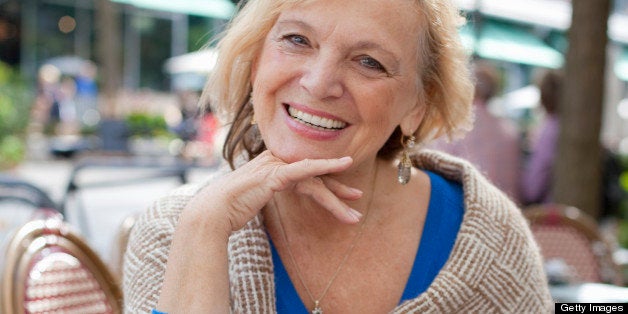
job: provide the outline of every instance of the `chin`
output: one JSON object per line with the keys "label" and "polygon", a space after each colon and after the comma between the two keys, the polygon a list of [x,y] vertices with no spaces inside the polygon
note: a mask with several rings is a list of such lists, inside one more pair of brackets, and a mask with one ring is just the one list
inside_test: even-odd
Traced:
{"label": "chin", "polygon": [[316,149],[304,147],[296,147],[292,145],[277,145],[280,147],[275,147],[269,145],[268,148],[274,156],[278,158],[287,163],[292,163],[306,159],[319,159],[338,158],[346,155],[341,156],[334,154],[327,150]]}

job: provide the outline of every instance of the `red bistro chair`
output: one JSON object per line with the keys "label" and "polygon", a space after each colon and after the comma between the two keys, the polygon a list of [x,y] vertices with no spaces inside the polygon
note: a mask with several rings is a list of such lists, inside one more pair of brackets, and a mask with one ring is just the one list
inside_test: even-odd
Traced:
{"label": "red bistro chair", "polygon": [[598,224],[587,214],[575,207],[559,204],[544,204],[529,207],[523,211],[529,223],[533,234],[540,248],[545,261],[559,261],[570,269],[570,281],[581,282],[597,282],[614,284],[621,287],[623,280],[619,267],[613,262],[611,246],[604,240],[599,231]]}
{"label": "red bistro chair", "polygon": [[112,276],[104,264],[96,254],[68,224],[59,219],[51,218],[30,221],[17,230],[7,243],[5,263],[1,269],[0,304],[0,312],[9,314],[16,313],[122,313],[122,301],[121,293]]}

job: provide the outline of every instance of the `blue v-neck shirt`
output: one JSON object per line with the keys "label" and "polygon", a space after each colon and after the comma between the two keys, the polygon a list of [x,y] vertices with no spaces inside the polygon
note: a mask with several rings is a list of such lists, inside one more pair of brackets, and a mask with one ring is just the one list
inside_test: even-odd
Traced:
{"label": "blue v-neck shirt", "polygon": [[[431,191],[429,204],[421,239],[411,272],[400,302],[415,298],[427,289],[446,262],[452,250],[456,237],[461,225],[464,212],[464,202],[462,186],[457,182],[448,180],[435,173],[426,171],[431,181]],[[271,240],[270,243],[275,276],[276,308],[278,313],[304,313],[308,312],[298,294]]]}

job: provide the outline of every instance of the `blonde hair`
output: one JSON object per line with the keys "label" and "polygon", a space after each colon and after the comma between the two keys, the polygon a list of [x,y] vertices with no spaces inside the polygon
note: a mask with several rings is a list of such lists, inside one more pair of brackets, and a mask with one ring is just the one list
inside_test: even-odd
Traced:
{"label": "blonde hair", "polygon": [[[255,59],[261,51],[264,40],[282,11],[288,7],[310,0],[249,0],[240,10],[224,33],[217,46],[219,53],[218,60],[205,88],[201,102],[206,106],[211,103],[212,110],[231,126],[228,133],[223,150],[223,155],[233,168],[234,159],[246,152],[250,160],[266,149],[257,128],[250,124],[253,112],[249,103],[251,90],[250,82],[251,68]],[[425,142],[442,135],[452,138],[470,129],[472,119],[471,110],[473,87],[468,66],[468,57],[461,43],[457,30],[464,20],[460,15],[456,7],[448,0],[411,0],[416,2],[419,19],[423,25],[423,33],[416,36],[422,50],[418,52],[422,87],[420,96],[426,106],[425,115],[421,124],[414,134],[419,142]],[[378,155],[383,158],[392,158],[401,150],[400,140],[401,132],[399,126],[380,150]]]}

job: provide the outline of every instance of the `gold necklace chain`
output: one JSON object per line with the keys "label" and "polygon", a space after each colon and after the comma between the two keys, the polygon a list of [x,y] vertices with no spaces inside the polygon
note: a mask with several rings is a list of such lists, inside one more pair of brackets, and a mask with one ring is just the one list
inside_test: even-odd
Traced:
{"label": "gold necklace chain", "polygon": [[328,283],[319,298],[315,299],[313,295],[305,283],[301,275],[300,270],[292,253],[287,237],[279,209],[274,198],[272,199],[276,214],[277,214],[282,236],[287,248],[290,259],[296,271],[297,276],[301,284],[305,289],[309,297],[314,304],[314,308],[311,313],[314,314],[323,314],[322,310],[320,306],[320,303],[327,293],[330,288],[354,249],[362,235],[367,219],[369,215],[372,202],[374,198],[375,184],[378,171],[378,165],[376,160],[375,173],[372,182],[371,195],[366,208],[366,213],[358,231],[355,237]]}

